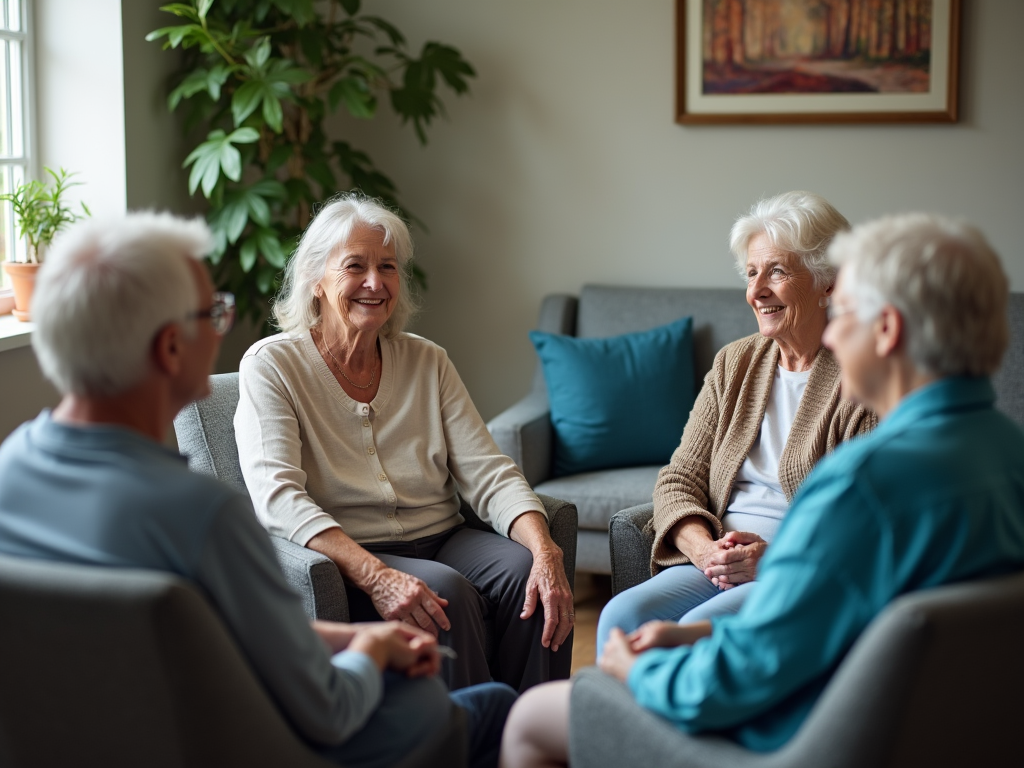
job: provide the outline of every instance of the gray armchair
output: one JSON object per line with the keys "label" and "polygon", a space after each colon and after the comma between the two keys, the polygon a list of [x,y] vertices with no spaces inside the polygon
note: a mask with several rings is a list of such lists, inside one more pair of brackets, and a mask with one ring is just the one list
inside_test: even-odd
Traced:
{"label": "gray armchair", "polygon": [[[218,616],[194,587],[173,575],[150,571],[64,564],[0,556],[0,691],[0,764],[12,768],[50,768],[54,766],[103,766],[107,768],[218,768],[231,765],[325,768],[331,766],[295,734],[255,676]],[[466,765],[465,713],[454,707],[448,727],[401,762],[402,768],[423,768],[439,765]]]}
{"label": "gray armchair", "polygon": [[1019,692],[1024,684],[1024,572],[1011,576],[953,585],[906,595],[894,602],[871,624],[844,659],[799,732],[780,751],[755,754],[720,736],[687,736],[661,718],[637,706],[626,687],[591,668],[576,676],[571,696],[570,731],[570,761],[575,768],[635,765],[681,768],[839,768],[935,766],[1015,766],[1023,764],[1017,737],[1020,724]]}
{"label": "gray armchair", "polygon": [[[233,422],[239,396],[237,372],[211,376],[211,395],[204,400],[192,403],[179,413],[174,423],[179,450],[187,456],[191,470],[214,476],[242,491],[246,490],[239,464]],[[271,539],[286,578],[293,588],[301,595],[306,613],[312,618],[339,621],[348,621],[348,601],[343,580],[335,564],[324,555],[273,535]],[[564,563],[570,586],[574,586],[577,518],[575,505],[541,494],[548,516],[551,535],[563,552]],[[469,526],[494,533],[493,529],[478,517],[463,500],[461,511]]]}
{"label": "gray armchair", "polygon": [[[612,516],[620,510],[650,502],[660,465],[624,467],[553,478],[552,467],[554,437],[544,376],[538,365],[529,394],[487,424],[500,449],[515,461],[537,492],[574,502],[579,514],[578,552],[577,567],[580,571],[607,574],[613,571],[609,550],[609,526]],[[559,294],[546,296],[541,307],[537,329],[547,332],[593,339],[650,329],[685,316],[693,317],[695,385],[699,389],[717,351],[725,344],[758,330],[756,320],[746,303],[744,291],[733,289],[638,288],[586,285],[578,297]]]}

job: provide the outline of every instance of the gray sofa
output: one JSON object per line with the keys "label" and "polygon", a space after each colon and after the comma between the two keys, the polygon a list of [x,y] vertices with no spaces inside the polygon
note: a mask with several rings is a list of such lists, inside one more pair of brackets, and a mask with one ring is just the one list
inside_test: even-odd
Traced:
{"label": "gray sofa", "polygon": [[[609,523],[615,512],[650,501],[656,477],[661,465],[616,468],[556,478],[552,478],[553,435],[544,376],[538,365],[529,394],[487,424],[501,450],[514,460],[537,492],[573,502],[577,507],[579,528],[576,567],[579,572],[612,573],[609,551]],[[717,351],[728,342],[757,331],[757,322],[740,289],[637,288],[584,285],[578,297],[560,294],[547,296],[541,306],[538,330],[586,338],[605,337],[650,329],[685,316],[693,317],[695,372],[695,392],[699,389]]]}
{"label": "gray sofa", "polygon": [[[617,594],[650,578],[649,563],[654,536],[644,530],[653,513],[653,505],[648,501],[612,514],[609,529],[609,543],[611,558],[612,592]],[[997,395],[997,406],[1024,428],[1024,293],[1011,293],[1008,309],[1010,331],[1010,341],[1001,368],[992,379]],[[581,508],[580,513],[582,530],[583,512]]]}

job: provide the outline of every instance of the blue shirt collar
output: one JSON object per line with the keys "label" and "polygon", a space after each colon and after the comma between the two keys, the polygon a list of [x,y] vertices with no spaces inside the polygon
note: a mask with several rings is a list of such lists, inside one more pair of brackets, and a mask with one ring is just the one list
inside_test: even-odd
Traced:
{"label": "blue shirt collar", "polygon": [[886,432],[901,429],[921,419],[935,414],[956,411],[989,409],[993,407],[996,399],[995,391],[988,377],[955,376],[940,379],[914,390],[903,398],[886,418],[880,422],[878,429]]}

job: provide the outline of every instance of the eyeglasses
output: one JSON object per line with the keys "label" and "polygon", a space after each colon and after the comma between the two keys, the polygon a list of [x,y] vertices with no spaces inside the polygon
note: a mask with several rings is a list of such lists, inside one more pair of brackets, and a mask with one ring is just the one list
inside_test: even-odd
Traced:
{"label": "eyeglasses", "polygon": [[235,317],[235,296],[229,292],[215,292],[212,297],[213,302],[210,308],[206,310],[199,310],[188,315],[189,319],[200,319],[209,318],[214,332],[222,336],[232,328]]}

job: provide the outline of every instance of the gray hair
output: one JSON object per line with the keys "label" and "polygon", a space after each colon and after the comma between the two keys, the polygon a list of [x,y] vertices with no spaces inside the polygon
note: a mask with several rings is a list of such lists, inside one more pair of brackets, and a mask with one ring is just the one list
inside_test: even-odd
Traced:
{"label": "gray hair", "polygon": [[39,274],[31,312],[36,326],[31,341],[43,373],[63,395],[110,396],[126,391],[144,378],[154,335],[168,322],[181,321],[187,333],[194,333],[194,323],[188,320],[188,314],[198,309],[197,283],[186,259],[202,259],[211,249],[213,240],[206,224],[199,219],[187,221],[165,213],[138,212],[113,221],[87,220],[72,226],[56,240]]}
{"label": "gray hair", "polygon": [[737,219],[730,232],[730,249],[736,260],[740,275],[746,279],[746,267],[750,240],[763,233],[775,249],[797,256],[812,275],[816,289],[824,288],[835,282],[836,270],[827,257],[828,246],[837,233],[850,230],[850,223],[828,201],[815,193],[803,191],[792,191],[761,200],[752,207],[749,213]]}
{"label": "gray hair", "polygon": [[832,262],[843,269],[844,289],[855,299],[857,315],[863,322],[876,316],[887,303],[897,309],[903,318],[907,355],[918,370],[933,376],[990,375],[998,368],[1009,339],[1007,315],[1008,280],[998,257],[979,230],[966,222],[935,215],[916,213],[884,218],[858,226],[850,233],[838,236],[828,252]]}
{"label": "gray hair", "polygon": [[382,331],[388,339],[400,333],[415,314],[418,308],[411,282],[411,262],[413,246],[407,225],[399,216],[381,203],[360,193],[344,193],[334,198],[321,209],[307,227],[294,254],[286,267],[282,287],[274,303],[273,316],[278,327],[284,332],[300,332],[315,327],[321,320],[320,300],[315,296],[314,289],[325,275],[329,259],[336,249],[344,245],[356,228],[365,227],[382,232],[384,244],[394,243],[401,281],[399,295],[394,311]]}

